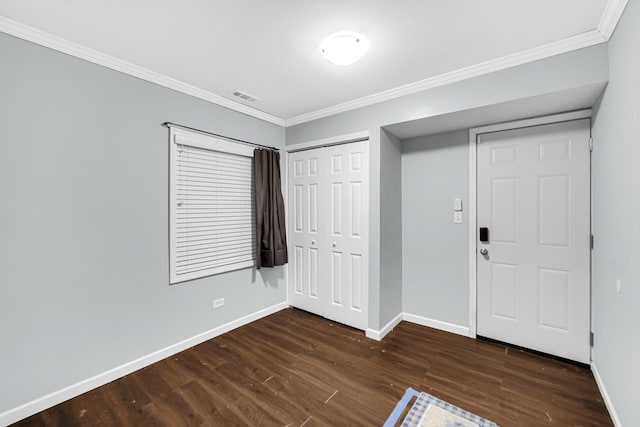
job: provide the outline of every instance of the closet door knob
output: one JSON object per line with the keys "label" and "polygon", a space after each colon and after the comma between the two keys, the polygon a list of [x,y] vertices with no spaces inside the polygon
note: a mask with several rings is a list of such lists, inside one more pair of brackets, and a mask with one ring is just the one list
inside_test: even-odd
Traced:
{"label": "closet door knob", "polygon": [[313,245],[315,245],[316,241],[314,240],[312,240],[311,243]]}
{"label": "closet door knob", "polygon": [[332,245],[335,249],[336,246],[336,242],[333,242]]}

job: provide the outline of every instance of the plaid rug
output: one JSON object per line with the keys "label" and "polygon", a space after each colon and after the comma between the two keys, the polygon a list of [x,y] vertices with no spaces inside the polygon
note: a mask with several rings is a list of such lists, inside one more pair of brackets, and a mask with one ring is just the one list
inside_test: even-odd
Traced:
{"label": "plaid rug", "polygon": [[400,417],[405,411],[405,409],[412,397],[417,397],[416,401],[409,411],[401,425],[403,427],[499,427],[494,423],[449,403],[439,399],[426,393],[419,393],[409,387],[385,424],[384,427],[391,427],[396,426]]}

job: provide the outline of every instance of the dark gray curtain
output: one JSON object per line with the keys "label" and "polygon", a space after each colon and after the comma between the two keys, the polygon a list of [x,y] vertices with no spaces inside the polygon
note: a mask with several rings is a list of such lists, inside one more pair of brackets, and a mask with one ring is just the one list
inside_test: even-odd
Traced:
{"label": "dark gray curtain", "polygon": [[278,266],[288,262],[285,221],[285,208],[281,190],[280,159],[279,151],[265,149],[255,149],[254,155],[255,205],[256,235],[256,248],[257,268]]}

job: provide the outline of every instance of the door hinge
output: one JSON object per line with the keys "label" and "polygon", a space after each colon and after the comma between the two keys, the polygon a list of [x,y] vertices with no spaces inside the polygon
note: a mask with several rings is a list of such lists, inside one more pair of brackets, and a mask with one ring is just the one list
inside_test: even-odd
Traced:
{"label": "door hinge", "polygon": [[592,250],[594,247],[594,238],[593,234],[591,234],[590,239],[590,244]]}
{"label": "door hinge", "polygon": [[592,330],[590,333],[590,346],[593,347],[594,345],[594,334]]}
{"label": "door hinge", "polygon": [[591,136],[589,139],[589,151],[592,152],[593,150],[593,139]]}

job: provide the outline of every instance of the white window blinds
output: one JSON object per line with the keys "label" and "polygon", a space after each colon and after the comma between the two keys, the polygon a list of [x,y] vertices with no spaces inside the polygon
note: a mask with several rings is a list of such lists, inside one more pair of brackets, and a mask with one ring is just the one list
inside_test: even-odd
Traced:
{"label": "white window blinds", "polygon": [[170,282],[174,283],[252,266],[255,260],[254,192],[252,159],[253,149],[248,146],[171,127],[170,228]]}

